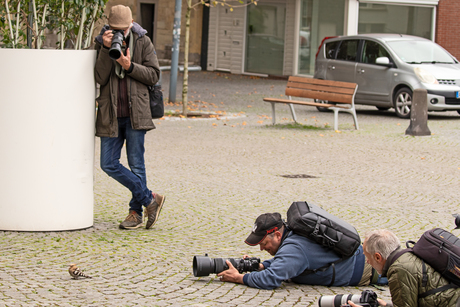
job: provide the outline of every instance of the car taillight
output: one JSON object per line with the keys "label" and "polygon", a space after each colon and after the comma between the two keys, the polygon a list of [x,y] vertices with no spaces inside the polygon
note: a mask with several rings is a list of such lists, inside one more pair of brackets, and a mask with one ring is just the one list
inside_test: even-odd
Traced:
{"label": "car taillight", "polygon": [[323,39],[320,44],[316,54],[315,57],[316,59],[322,46],[325,40],[332,38],[339,37],[337,36],[331,36],[327,37],[323,38]]}

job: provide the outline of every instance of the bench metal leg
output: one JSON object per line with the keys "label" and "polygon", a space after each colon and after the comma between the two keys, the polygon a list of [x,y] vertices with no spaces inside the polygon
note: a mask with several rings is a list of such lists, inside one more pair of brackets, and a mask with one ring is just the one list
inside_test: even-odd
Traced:
{"label": "bench metal leg", "polygon": [[297,121],[296,116],[293,104],[290,103],[289,105],[291,112],[293,118],[296,123]]}
{"label": "bench metal leg", "polygon": [[275,103],[273,102],[271,102],[272,108],[272,120],[274,126],[276,122],[275,109]]}
{"label": "bench metal leg", "polygon": [[338,129],[338,115],[339,111],[350,113],[353,117],[354,122],[356,131],[357,130],[359,130],[358,122],[356,112],[354,108],[352,109],[345,109],[333,108],[329,108],[332,109],[334,112],[334,130],[337,131]]}
{"label": "bench metal leg", "polygon": [[337,131],[338,129],[338,114],[339,110],[337,109],[333,109],[334,113],[334,131]]}
{"label": "bench metal leg", "polygon": [[355,129],[358,130],[359,130],[358,124],[357,117],[355,109],[354,108],[352,114],[354,121],[355,125]]}

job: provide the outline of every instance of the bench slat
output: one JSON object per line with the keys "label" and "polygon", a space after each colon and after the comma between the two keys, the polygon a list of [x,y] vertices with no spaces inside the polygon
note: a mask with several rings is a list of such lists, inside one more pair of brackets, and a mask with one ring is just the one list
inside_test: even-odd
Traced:
{"label": "bench slat", "polygon": [[306,105],[322,107],[337,107],[345,109],[349,108],[348,106],[338,105],[322,103],[305,101],[291,100],[287,99],[269,98],[264,98],[263,100],[268,102],[283,103],[289,104],[289,103],[302,105]]}
{"label": "bench slat", "polygon": [[310,90],[321,91],[325,92],[332,93],[346,94],[353,95],[353,94],[355,90],[354,86],[353,88],[338,87],[330,85],[323,85],[308,83],[301,83],[289,81],[288,82],[286,89],[291,88],[303,89]]}
{"label": "bench slat", "polygon": [[291,89],[286,89],[286,96],[291,96],[309,98],[314,99],[325,100],[333,102],[352,104],[353,100],[353,95],[340,94],[334,93],[321,92],[309,90],[295,89],[289,88]]}
{"label": "bench slat", "polygon": [[290,76],[288,80],[289,81],[297,82],[302,83],[316,84],[325,85],[338,86],[346,88],[353,88],[353,90],[356,86],[356,83],[346,82],[339,81],[325,80],[311,78],[292,76]]}

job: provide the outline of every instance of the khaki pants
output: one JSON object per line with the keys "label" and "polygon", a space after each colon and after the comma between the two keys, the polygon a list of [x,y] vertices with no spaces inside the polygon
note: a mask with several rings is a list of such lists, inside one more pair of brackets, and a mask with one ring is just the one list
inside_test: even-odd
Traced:
{"label": "khaki pants", "polygon": [[378,274],[376,270],[372,268],[373,267],[366,262],[365,261],[364,267],[363,274],[358,286],[368,286],[375,277],[375,281],[377,280],[378,276]]}

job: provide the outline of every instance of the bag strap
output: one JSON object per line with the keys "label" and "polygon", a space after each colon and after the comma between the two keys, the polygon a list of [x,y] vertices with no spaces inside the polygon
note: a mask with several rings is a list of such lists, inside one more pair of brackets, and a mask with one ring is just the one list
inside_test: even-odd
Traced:
{"label": "bag strap", "polygon": [[344,259],[345,258],[340,258],[340,259],[321,267],[317,269],[307,269],[298,276],[305,276],[319,272],[323,272],[330,268],[331,266],[333,270],[332,279],[328,287],[332,286],[334,283],[336,274],[335,265],[343,261]]}
{"label": "bag strap", "polygon": [[451,283],[448,284],[438,288],[432,289],[423,293],[418,295],[418,298],[421,299],[436,293],[440,292],[453,288],[458,288],[459,286],[455,284]]}

